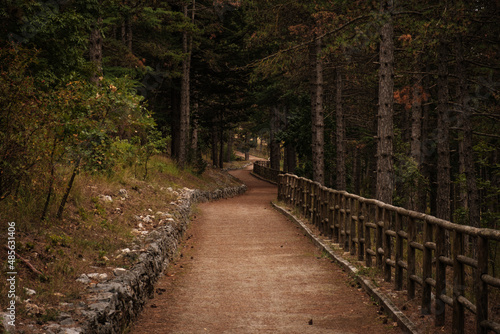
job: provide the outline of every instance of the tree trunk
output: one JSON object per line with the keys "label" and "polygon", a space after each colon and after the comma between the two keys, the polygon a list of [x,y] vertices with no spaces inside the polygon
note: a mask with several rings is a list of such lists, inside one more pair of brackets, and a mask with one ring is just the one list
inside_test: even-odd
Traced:
{"label": "tree trunk", "polygon": [[231,162],[232,158],[234,139],[234,135],[233,131],[229,131],[228,134],[228,139],[226,152],[226,156],[225,161],[227,162]]}
{"label": "tree trunk", "polygon": [[218,144],[217,127],[216,122],[214,117],[214,122],[211,129],[212,149],[212,162],[213,166],[218,166]]}
{"label": "tree trunk", "polygon": [[[194,117],[192,124],[191,145],[192,156],[194,160],[192,161],[197,161],[198,157],[198,134],[199,128],[198,119]],[[198,103],[195,103],[195,110],[199,109],[198,108]]]}
{"label": "tree trunk", "polygon": [[323,64],[321,52],[322,50],[322,38],[316,38],[314,42],[310,45],[311,84],[311,109],[312,131],[312,156],[313,180],[323,185],[324,183],[324,126],[323,103],[323,88],[324,83],[323,74]]}
{"label": "tree trunk", "polygon": [[346,154],[345,131],[344,115],[343,111],[342,100],[342,94],[343,86],[342,75],[340,67],[337,67],[336,74],[336,147],[337,151],[336,158],[336,190],[346,190],[346,177],[345,160]]}
{"label": "tree trunk", "polygon": [[170,94],[171,106],[171,114],[172,112],[171,119],[171,155],[173,159],[178,160],[180,148],[180,143],[181,139],[180,134],[180,95],[176,87],[179,81],[175,80],[171,88]]}
{"label": "tree trunk", "polygon": [[61,220],[64,209],[65,206],[76,177],[79,171],[81,159],[80,157],[75,164],[71,177],[63,197],[60,204],[56,217]]}
{"label": "tree trunk", "polygon": [[387,17],[387,21],[381,28],[380,34],[381,38],[380,47],[379,92],[378,121],[377,169],[377,179],[376,198],[386,203],[392,204],[392,197],[394,188],[393,167],[393,107],[394,67],[393,61],[394,57],[393,26],[391,14],[393,7],[393,0],[382,0],[381,5],[381,11]]}
{"label": "tree trunk", "polygon": [[437,126],[437,136],[436,140],[437,144],[437,183],[436,206],[436,216],[449,221],[451,217],[450,206],[450,155],[449,132],[450,125],[449,114],[449,98],[448,75],[447,60],[448,56],[447,45],[441,40],[438,49],[438,57],[439,61],[438,68],[438,102],[437,111],[438,115]]}
{"label": "tree trunk", "polygon": [[219,161],[218,166],[219,168],[223,168],[224,162],[224,128],[222,118],[219,123]]}
{"label": "tree trunk", "polygon": [[459,114],[459,118],[463,131],[463,138],[460,147],[461,159],[463,163],[463,173],[465,177],[466,185],[466,203],[465,203],[469,218],[468,225],[475,227],[480,227],[480,212],[479,195],[476,178],[473,151],[473,131],[471,121],[471,116],[472,112],[470,106],[470,98],[468,92],[467,77],[461,37],[457,37],[455,45],[456,59],[457,63],[456,68],[458,79],[458,98],[459,96],[458,106],[460,110]]}
{"label": "tree trunk", "polygon": [[[191,44],[190,40],[191,38],[188,31],[184,30],[182,39],[183,51],[184,57],[182,63],[181,99],[180,100],[180,125],[179,132],[180,140],[179,144],[178,161],[179,166],[184,167],[187,161],[187,154],[189,138],[189,129],[190,107],[190,74],[191,52],[190,48]],[[185,18],[188,18],[188,12],[187,3],[183,7],[183,11]]]}
{"label": "tree trunk", "polygon": [[281,161],[280,152],[280,145],[276,138],[276,134],[279,130],[279,107],[275,106],[271,108],[270,132],[270,168],[275,169],[280,169],[280,159]]}
{"label": "tree trunk", "polygon": [[[290,141],[285,142],[284,161],[284,170],[289,173],[295,173],[296,165],[296,152],[294,144]],[[284,114],[284,120],[285,124],[284,125],[285,129],[288,129],[289,125],[288,120],[288,109],[289,108],[285,107]]]}
{"label": "tree trunk", "polygon": [[100,79],[99,79],[102,75],[102,46],[103,48],[102,39],[102,35],[100,30],[100,26],[102,22],[102,18],[98,18],[96,23],[96,27],[91,31],[89,42],[89,55],[90,61],[93,66],[93,72],[90,79],[91,82],[97,85],[99,83]]}
{"label": "tree trunk", "polygon": [[[419,171],[421,171],[422,155],[422,111],[423,93],[422,82],[423,76],[420,74],[416,76],[412,94],[413,101],[411,111],[411,127],[410,150],[410,155],[413,161],[417,166]],[[420,198],[418,195],[419,193],[419,189],[425,186],[421,183],[421,179],[413,180],[412,187],[408,194],[408,208],[412,210],[416,210],[420,207],[418,202]]]}

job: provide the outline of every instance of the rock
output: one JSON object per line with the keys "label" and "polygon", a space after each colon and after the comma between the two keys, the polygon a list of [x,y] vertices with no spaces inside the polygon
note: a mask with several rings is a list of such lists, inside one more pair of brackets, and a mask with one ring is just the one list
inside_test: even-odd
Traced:
{"label": "rock", "polygon": [[45,309],[44,308],[30,302],[26,302],[28,303],[25,303],[25,308],[28,315],[38,316],[43,314],[45,313]]}
{"label": "rock", "polygon": [[60,334],[80,334],[84,332],[83,329],[79,328],[67,328],[63,329],[64,330],[58,333]]}
{"label": "rock", "polygon": [[25,293],[29,296],[35,295],[36,293],[36,291],[28,288],[24,288]]}
{"label": "rock", "polygon": [[101,201],[104,202],[113,202],[113,200],[111,196],[107,195],[100,195],[98,196]]}
{"label": "rock", "polygon": [[86,274],[82,274],[79,278],[76,279],[76,281],[81,283],[84,284],[88,284],[90,283],[90,279]]}
{"label": "rock", "polygon": [[56,333],[60,330],[61,326],[61,325],[53,323],[43,327],[46,330],[51,331],[55,333]]}
{"label": "rock", "polygon": [[60,324],[63,326],[70,326],[75,324],[75,321],[70,317],[65,319],[61,321],[60,320]]}
{"label": "rock", "polygon": [[64,297],[64,294],[57,292],[53,294],[54,296],[59,297]]}
{"label": "rock", "polygon": [[127,270],[123,268],[115,268],[113,271],[114,275],[116,276],[120,276],[127,272]]}
{"label": "rock", "polygon": [[87,274],[87,275],[89,278],[97,280],[99,276],[99,273],[89,273],[91,274]]}
{"label": "rock", "polygon": [[[9,325],[9,321],[12,321],[10,317],[9,318],[9,313],[5,312],[7,313],[1,313],[1,316],[3,327],[6,333],[14,333],[15,329],[15,326],[13,326]],[[1,326],[0,329],[1,331]]]}
{"label": "rock", "polygon": [[124,199],[128,198],[128,191],[125,189],[120,189],[119,191],[119,195],[124,198],[126,198]]}
{"label": "rock", "polygon": [[[99,274],[98,279],[102,281],[103,280],[104,280],[108,279],[108,275],[105,273],[101,274]],[[109,260],[108,258],[107,260]]]}
{"label": "rock", "polygon": [[144,217],[143,216],[142,221],[146,223],[149,223],[153,222],[154,216],[152,216],[148,215]]}

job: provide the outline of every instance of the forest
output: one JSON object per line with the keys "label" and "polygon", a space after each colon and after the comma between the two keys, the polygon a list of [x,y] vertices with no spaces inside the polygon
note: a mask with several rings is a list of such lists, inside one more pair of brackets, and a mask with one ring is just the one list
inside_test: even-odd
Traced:
{"label": "forest", "polygon": [[461,1],[410,0],[350,1],[233,0],[1,0],[0,21],[0,204],[36,202],[40,219],[61,218],[75,179],[81,173],[111,175],[120,164],[138,165],[147,179],[148,163],[156,154],[172,157],[179,167],[201,172],[210,164],[222,168],[235,149],[245,152],[263,145],[268,149],[271,167],[312,179],[325,185],[432,215],[461,224],[497,229],[500,216],[500,56],[500,2],[489,0]]}

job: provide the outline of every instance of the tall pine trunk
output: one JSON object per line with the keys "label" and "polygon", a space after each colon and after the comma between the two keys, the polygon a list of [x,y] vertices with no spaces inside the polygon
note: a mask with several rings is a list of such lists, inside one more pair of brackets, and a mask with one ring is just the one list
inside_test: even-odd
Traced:
{"label": "tall pine trunk", "polygon": [[[293,143],[289,141],[288,140],[285,144],[284,151],[284,170],[289,173],[295,173],[296,165],[296,152],[295,147]],[[284,125],[285,129],[288,129],[289,125],[288,118],[289,117],[288,112],[289,112],[287,107],[285,107],[284,112],[284,120],[285,124]]]}
{"label": "tall pine trunk", "polygon": [[437,126],[437,136],[436,140],[437,144],[437,183],[436,206],[436,216],[449,221],[451,217],[450,198],[450,188],[451,184],[450,177],[450,154],[449,131],[450,126],[449,111],[449,97],[448,74],[448,69],[447,65],[448,53],[447,46],[444,41],[440,41],[438,48],[438,79],[437,83],[438,89],[438,102],[437,111],[438,115]]}
{"label": "tall pine trunk", "polygon": [[96,26],[92,29],[89,40],[89,55],[90,61],[93,66],[93,71],[91,76],[90,81],[97,85],[99,83],[99,79],[102,75],[102,50],[103,46],[102,37],[100,26],[102,22],[102,18],[98,18],[96,22]]}
{"label": "tall pine trunk", "polygon": [[[183,51],[184,57],[182,63],[181,97],[180,102],[180,114],[179,143],[178,162],[179,166],[184,167],[187,161],[187,153],[189,146],[189,130],[190,108],[190,76],[191,54],[191,38],[190,33],[186,30],[184,30],[182,39]],[[188,7],[186,3],[183,7],[183,12],[186,19],[188,18]]]}
{"label": "tall pine trunk", "polygon": [[473,147],[473,131],[471,121],[471,117],[472,113],[470,105],[470,98],[468,91],[466,68],[463,51],[463,46],[461,37],[457,37],[455,42],[456,62],[456,70],[458,78],[458,93],[459,99],[458,103],[459,113],[459,119],[463,130],[462,139],[460,146],[460,150],[463,172],[465,177],[466,199],[465,207],[468,212],[468,225],[475,227],[480,227],[480,213],[479,194],[477,185],[475,168],[474,164]]}
{"label": "tall pine trunk", "polygon": [[280,169],[280,144],[276,139],[276,135],[279,130],[279,107],[275,106],[271,108],[270,132],[270,168],[275,169]]}
{"label": "tall pine trunk", "polygon": [[381,5],[381,12],[387,20],[381,28],[380,35],[381,39],[380,44],[380,51],[379,58],[380,62],[379,77],[378,126],[377,159],[377,174],[376,197],[379,200],[391,204],[394,187],[393,166],[393,109],[394,67],[394,52],[392,12],[393,4],[393,0],[382,0]]}
{"label": "tall pine trunk", "polygon": [[336,74],[336,154],[336,190],[346,190],[346,178],[345,159],[346,153],[345,132],[344,115],[342,103],[342,92],[343,88],[342,73],[340,67],[337,67]]}
{"label": "tall pine trunk", "polygon": [[323,91],[324,87],[323,70],[323,63],[321,55],[322,47],[322,38],[316,38],[314,42],[311,43],[310,48],[311,82],[311,109],[312,131],[312,150],[313,180],[322,184],[324,184],[324,126],[323,103]]}
{"label": "tall pine trunk", "polygon": [[[413,161],[417,166],[418,170],[421,171],[422,159],[422,107],[422,103],[424,98],[423,93],[422,82],[423,76],[420,74],[416,76],[412,94],[413,98],[411,112],[411,130],[410,151],[410,155]],[[419,195],[419,189],[425,188],[421,181],[420,177],[419,179],[413,181],[412,188],[409,195],[408,207],[412,210],[418,210],[421,206],[418,201],[422,198]]]}

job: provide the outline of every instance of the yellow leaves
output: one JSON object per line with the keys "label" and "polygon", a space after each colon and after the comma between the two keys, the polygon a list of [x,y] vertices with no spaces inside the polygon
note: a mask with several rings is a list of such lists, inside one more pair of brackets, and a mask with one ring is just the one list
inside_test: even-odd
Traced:
{"label": "yellow leaves", "polygon": [[112,92],[116,92],[117,90],[116,86],[115,86],[112,84],[110,84],[109,87]]}

